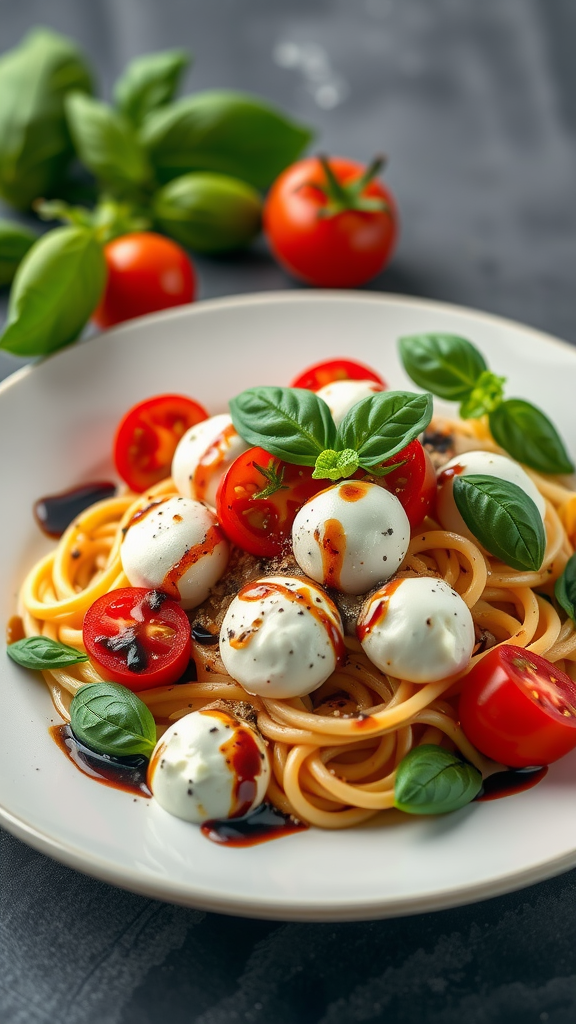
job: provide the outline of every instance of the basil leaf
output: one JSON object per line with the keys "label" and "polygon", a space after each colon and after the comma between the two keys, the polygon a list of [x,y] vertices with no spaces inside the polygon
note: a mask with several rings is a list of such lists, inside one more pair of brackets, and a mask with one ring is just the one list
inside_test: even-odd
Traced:
{"label": "basil leaf", "polygon": [[171,101],[179,85],[183,73],[191,62],[189,56],[185,50],[175,49],[167,51],[139,56],[130,62],[114,86],[114,102],[122,114],[135,126],[139,126],[147,115]]}
{"label": "basil leaf", "polygon": [[449,334],[424,334],[403,337],[399,339],[399,352],[406,372],[417,385],[444,399],[460,401],[468,397],[481,375],[488,367],[481,353],[467,340],[458,336]]}
{"label": "basil leaf", "polygon": [[226,91],[208,91],[184,98],[149,115],[142,125],[141,139],[149,154],[159,180],[164,183],[193,170],[211,170],[240,178],[257,188],[267,188],[285,167],[296,159],[311,140],[312,134],[308,129],[300,126],[272,107],[252,96]]}
{"label": "basil leaf", "polygon": [[65,106],[70,130],[79,158],[100,181],[117,192],[128,193],[148,184],[152,178],[152,170],[145,151],[140,144],[132,127],[125,117],[105,104],[76,91],[66,97]]}
{"label": "basil leaf", "polygon": [[296,465],[314,465],[319,454],[328,448],[334,448],[336,429],[327,404],[313,392],[305,389],[274,387],[257,387],[246,390],[230,402],[230,411],[234,427],[245,441],[251,445],[263,447],[269,453]]}
{"label": "basil leaf", "polygon": [[74,43],[62,35],[45,28],[38,28],[29,33],[19,45],[0,58],[0,195],[12,205],[26,210],[37,197],[54,194],[74,153],[64,113],[64,97],[69,90],[91,91],[91,75],[82,55]]}
{"label": "basil leaf", "polygon": [[259,233],[261,222],[262,204],[259,194],[253,187],[238,179],[222,174],[202,172],[193,172],[174,179],[157,192],[153,201],[153,211],[156,222],[161,230],[186,247],[199,252],[219,252],[238,248],[247,244]]}
{"label": "basil leaf", "polygon": [[411,814],[439,814],[458,810],[473,800],[482,788],[482,775],[474,766],[464,761],[455,754],[441,747],[431,744],[414,747],[403,759],[397,767],[395,782],[395,805],[398,809]]}
{"label": "basil leaf", "polygon": [[103,253],[91,230],[82,227],[70,226],[55,229],[38,239],[24,258],[17,271],[10,295],[7,326],[0,340],[0,348],[21,356],[38,356],[47,354],[73,341],[79,334],[99,301],[106,280],[106,268]]}
{"label": "basil leaf", "polygon": [[453,494],[456,505],[470,531],[489,552],[511,567],[520,570],[538,571],[542,566],[546,544],[546,534],[541,516],[533,500],[516,484],[490,476],[471,474],[454,477]]}
{"label": "basil leaf", "polygon": [[25,638],[7,646],[7,653],[16,663],[28,669],[43,670],[62,668],[87,661],[88,657],[85,653],[44,636],[39,635]]}
{"label": "basil leaf", "polygon": [[536,470],[543,473],[564,474],[574,472],[574,466],[555,427],[542,411],[527,401],[513,398],[503,402],[490,414],[489,423],[492,434],[497,443],[514,458]]}
{"label": "basil leaf", "polygon": [[397,391],[384,391],[364,398],[351,408],[339,426],[334,447],[339,450],[352,449],[358,453],[360,467],[369,468],[391,457],[402,449],[422,432],[430,422],[433,412],[431,395]]}
{"label": "basil leaf", "polygon": [[143,754],[149,757],[156,744],[156,727],[152,714],[146,705],[130,690],[118,684],[107,682],[83,685],[77,692],[70,705],[71,727],[76,737],[89,748],[99,753],[120,757]]}
{"label": "basil leaf", "polygon": [[359,464],[358,454],[352,449],[337,452],[330,449],[326,449],[316,458],[315,468],[311,478],[316,479],[328,479],[336,481],[342,478],[351,476],[357,471]]}
{"label": "basil leaf", "polygon": [[37,236],[27,229],[16,223],[5,220],[0,220],[0,286],[10,284],[22,259],[34,243]]}
{"label": "basil leaf", "polygon": [[556,582],[555,587],[555,597],[559,604],[571,619],[576,622],[576,553],[570,557],[562,574]]}

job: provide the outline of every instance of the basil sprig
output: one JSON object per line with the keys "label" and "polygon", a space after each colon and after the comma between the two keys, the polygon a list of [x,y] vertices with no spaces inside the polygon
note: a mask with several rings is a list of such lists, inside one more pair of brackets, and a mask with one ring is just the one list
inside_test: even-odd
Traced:
{"label": "basil sprig", "polygon": [[40,635],[25,638],[7,646],[7,652],[11,659],[23,667],[35,670],[48,670],[68,667],[88,660],[87,654],[74,648],[44,636]]}
{"label": "basil sprig", "polygon": [[558,603],[570,618],[576,623],[576,554],[570,557],[562,574],[555,583],[555,596]]}
{"label": "basil sprig", "polygon": [[149,758],[156,744],[156,727],[152,714],[146,705],[130,690],[118,684],[103,682],[82,686],[77,692],[72,701],[70,709],[72,730],[76,737],[89,748],[99,753],[120,757],[143,754]]}
{"label": "basil sprig", "polygon": [[460,417],[475,418],[488,414],[490,428],[497,443],[515,459],[540,472],[557,474],[573,472],[574,466],[554,426],[543,412],[529,402],[519,399],[503,399],[506,377],[499,377],[490,371],[481,353],[466,339],[450,334],[423,334],[399,338],[400,357],[407,373],[416,384],[441,398],[460,402]]}
{"label": "basil sprig", "polygon": [[542,566],[546,544],[546,536],[542,518],[533,500],[518,486],[508,481],[485,475],[468,474],[454,477],[453,494],[456,505],[467,526],[488,552],[513,568],[520,570],[538,571]]}
{"label": "basil sprig", "polygon": [[512,398],[502,402],[489,415],[490,430],[496,442],[518,461],[522,462],[543,473],[567,474],[572,472],[574,467],[554,426],[542,411],[530,403],[520,399]]}
{"label": "basil sprig", "polygon": [[7,324],[0,341],[0,348],[20,356],[45,355],[75,340],[99,301],[106,280],[106,267],[102,248],[98,243],[92,230],[78,226],[58,228],[39,238],[25,256],[16,273],[10,295]]}
{"label": "basil sprig", "polygon": [[261,447],[272,454],[290,463],[315,467],[313,478],[335,480],[351,475],[359,466],[377,475],[383,475],[390,470],[380,468],[380,464],[406,447],[429,424],[432,414],[432,396],[401,392],[380,392],[363,399],[351,409],[337,429],[326,403],[315,393],[304,388],[258,387],[246,390],[230,402],[230,411],[235,428],[247,443]]}
{"label": "basil sprig", "polygon": [[482,775],[475,767],[448,750],[433,744],[426,744],[414,748],[403,758],[397,768],[395,782],[395,806],[406,813],[426,815],[447,813],[461,808],[473,800],[478,794],[482,786]]}

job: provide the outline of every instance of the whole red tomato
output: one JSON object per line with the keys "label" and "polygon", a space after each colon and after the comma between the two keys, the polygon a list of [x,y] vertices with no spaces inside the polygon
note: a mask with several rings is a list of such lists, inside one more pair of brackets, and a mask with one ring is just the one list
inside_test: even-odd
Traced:
{"label": "whole red tomato", "polygon": [[106,244],[104,250],[108,273],[105,291],[92,317],[98,327],[105,328],[135,317],[193,301],[196,291],[196,278],[190,259],[180,245],[163,236],[150,232],[139,232],[121,236]]}
{"label": "whole red tomato", "polygon": [[359,162],[337,157],[330,158],[314,157],[296,163],[284,171],[272,186],[264,208],[264,229],[274,256],[286,270],[310,284],[323,287],[354,287],[367,282],[379,273],[390,259],[398,234],[398,215],[395,201],[390,191],[376,177],[382,166],[383,160],[376,160],[367,168]]}

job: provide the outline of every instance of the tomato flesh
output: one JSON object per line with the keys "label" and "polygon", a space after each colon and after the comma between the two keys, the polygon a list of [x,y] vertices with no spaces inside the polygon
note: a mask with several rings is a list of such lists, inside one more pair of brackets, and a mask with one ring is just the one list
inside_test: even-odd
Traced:
{"label": "tomato flesh", "polygon": [[175,682],[186,669],[191,657],[191,636],[189,620],[179,605],[160,591],[129,587],[107,593],[95,601],[86,613],[83,625],[83,641],[89,656],[106,678],[122,684],[135,692]]}
{"label": "tomato flesh", "polygon": [[104,329],[129,319],[193,301],[196,293],[196,281],[193,267],[185,250],[172,240],[152,232],[136,232],[121,236],[105,245],[104,250],[108,274],[104,293],[91,319],[100,327]]}
{"label": "tomato flesh", "polygon": [[352,360],[341,358],[336,358],[317,363],[305,370],[294,379],[290,386],[296,388],[301,388],[316,391],[323,387],[336,381],[345,380],[367,380],[376,382],[386,389],[387,385],[383,378],[374,370],[363,364]]}
{"label": "tomato flesh", "polygon": [[533,653],[511,645],[501,645],[491,650],[474,667],[465,679],[459,705],[460,721],[465,734],[478,749],[489,757],[510,767],[524,767],[549,764],[576,747],[576,684],[567,675],[545,659]]}
{"label": "tomato flesh", "polygon": [[179,440],[189,428],[208,418],[208,413],[199,403],[184,396],[168,394],[149,398],[132,407],[125,415],[118,426],[114,442],[114,463],[119,474],[133,491],[142,492],[169,475],[173,456]]}
{"label": "tomato flesh", "polygon": [[411,529],[417,528],[429,513],[434,505],[437,486],[436,473],[430,458],[420,442],[416,438],[404,449],[382,464],[385,467],[399,465],[392,472],[383,477],[376,477],[375,481],[399,499],[409,520]]}
{"label": "tomato flesh", "polygon": [[[312,157],[300,161],[287,168],[272,185],[264,206],[264,230],[273,254],[279,263],[290,273],[310,284],[322,287],[355,287],[367,282],[380,272],[391,257],[398,235],[398,215],[395,201],[389,189],[375,177],[361,190],[364,198],[381,200],[387,208],[378,210],[343,209],[326,217],[329,200],[323,190],[327,184],[326,173],[319,159]],[[331,157],[329,163],[333,173],[341,184],[349,184],[363,175],[366,169],[363,164],[346,158]]]}
{"label": "tomato flesh", "polygon": [[[260,448],[255,447],[240,455],[230,467],[220,483],[217,496],[217,515],[223,529],[232,543],[252,554],[263,557],[272,557],[283,553],[289,543],[292,524],[297,512],[308,499],[326,487],[328,481],[312,479],[313,468],[286,463]],[[268,497],[262,498],[253,497],[265,489],[269,482],[262,472],[262,468],[277,475],[281,480],[281,487]]]}

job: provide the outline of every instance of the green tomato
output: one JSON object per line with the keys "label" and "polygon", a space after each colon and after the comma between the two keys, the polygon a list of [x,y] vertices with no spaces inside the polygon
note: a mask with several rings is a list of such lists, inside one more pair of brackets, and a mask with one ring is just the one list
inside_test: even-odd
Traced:
{"label": "green tomato", "polygon": [[235,249],[246,245],[258,234],[261,224],[262,202],[258,193],[252,186],[238,179],[218,173],[192,172],[172,180],[155,194],[153,205],[154,218],[159,228],[183,245],[198,252],[213,253]]}

